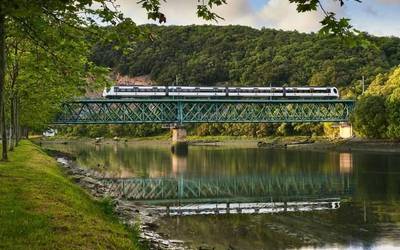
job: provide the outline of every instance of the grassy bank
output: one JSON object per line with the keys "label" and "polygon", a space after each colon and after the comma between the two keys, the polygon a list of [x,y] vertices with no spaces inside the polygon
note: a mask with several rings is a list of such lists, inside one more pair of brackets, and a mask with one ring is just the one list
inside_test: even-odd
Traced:
{"label": "grassy bank", "polygon": [[9,155],[9,162],[0,162],[0,249],[139,249],[136,239],[137,232],[127,228],[121,224],[113,217],[111,207],[107,202],[94,201],[79,187],[66,178],[59,169],[55,160],[47,155],[38,147],[27,141],[22,141],[20,146]]}

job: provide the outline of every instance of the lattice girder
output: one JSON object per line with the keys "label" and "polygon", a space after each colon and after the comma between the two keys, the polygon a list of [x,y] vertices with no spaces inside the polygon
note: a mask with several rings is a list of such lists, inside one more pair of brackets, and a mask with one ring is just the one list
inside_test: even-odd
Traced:
{"label": "lattice girder", "polygon": [[67,102],[62,105],[61,110],[54,123],[57,124],[113,124],[146,123],[180,124],[191,123],[268,123],[289,122],[293,123],[308,122],[347,122],[354,107],[354,101],[346,100],[257,100],[240,99],[236,100],[212,99],[129,99],[109,100],[101,99],[99,100],[86,100]]}

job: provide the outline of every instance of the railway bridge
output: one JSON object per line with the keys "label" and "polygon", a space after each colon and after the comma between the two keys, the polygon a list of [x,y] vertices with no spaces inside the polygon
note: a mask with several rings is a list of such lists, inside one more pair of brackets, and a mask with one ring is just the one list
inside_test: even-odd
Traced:
{"label": "railway bridge", "polygon": [[183,125],[197,123],[274,123],[335,122],[342,124],[340,129],[352,131],[349,122],[350,115],[354,108],[355,101],[350,100],[288,99],[275,99],[271,100],[265,99],[175,99],[171,98],[165,99],[156,98],[148,99],[136,99],[93,99],[75,100],[62,104],[61,111],[53,124],[136,124],[151,123],[166,124],[173,128],[173,141],[185,140],[186,132]]}

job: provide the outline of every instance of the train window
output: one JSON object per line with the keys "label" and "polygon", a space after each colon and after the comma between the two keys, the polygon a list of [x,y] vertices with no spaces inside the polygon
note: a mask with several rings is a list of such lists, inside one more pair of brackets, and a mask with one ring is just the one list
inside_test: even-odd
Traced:
{"label": "train window", "polygon": [[293,93],[296,92],[292,89],[289,89],[287,88],[285,89],[286,93]]}
{"label": "train window", "polygon": [[338,92],[336,88],[333,88],[333,91],[336,95]]}

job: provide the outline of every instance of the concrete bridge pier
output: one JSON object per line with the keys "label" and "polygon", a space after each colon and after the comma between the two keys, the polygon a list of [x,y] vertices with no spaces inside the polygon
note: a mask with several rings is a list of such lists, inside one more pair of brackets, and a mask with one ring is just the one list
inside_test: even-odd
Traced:
{"label": "concrete bridge pier", "polygon": [[343,139],[353,138],[353,131],[351,123],[345,122],[341,122],[339,126],[339,137]]}
{"label": "concrete bridge pier", "polygon": [[185,143],[187,142],[186,138],[187,136],[187,132],[185,128],[181,127],[173,127],[175,128],[171,128],[172,132],[172,142],[173,144],[178,143]]}

